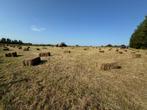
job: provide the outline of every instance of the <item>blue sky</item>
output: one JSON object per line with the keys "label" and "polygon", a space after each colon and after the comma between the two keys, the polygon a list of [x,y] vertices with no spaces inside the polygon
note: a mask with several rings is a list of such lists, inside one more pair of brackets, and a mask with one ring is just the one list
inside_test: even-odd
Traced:
{"label": "blue sky", "polygon": [[117,44],[128,44],[130,37],[132,33],[136,28],[138,24],[142,21],[147,14],[147,0],[0,0],[0,36],[6,36],[12,39],[19,39],[25,42],[40,43],[52,43],[54,44],[59,42],[63,42],[74,45],[76,44],[83,45],[94,45]]}

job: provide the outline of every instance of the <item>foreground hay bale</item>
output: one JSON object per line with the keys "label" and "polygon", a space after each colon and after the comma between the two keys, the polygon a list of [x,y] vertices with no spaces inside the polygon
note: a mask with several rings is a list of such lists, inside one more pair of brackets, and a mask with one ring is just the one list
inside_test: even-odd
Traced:
{"label": "foreground hay bale", "polygon": [[49,52],[45,52],[43,53],[39,53],[39,57],[46,57],[51,56],[51,53]]}
{"label": "foreground hay bale", "polygon": [[141,58],[141,54],[132,54],[132,58]]}
{"label": "foreground hay bale", "polygon": [[13,53],[6,53],[5,56],[8,57],[17,57],[17,53],[15,52],[11,52]]}
{"label": "foreground hay bale", "polygon": [[40,57],[35,57],[37,58],[28,59],[23,61],[23,66],[32,66],[37,65],[41,63],[41,61]]}
{"label": "foreground hay bale", "polygon": [[115,62],[113,63],[105,63],[101,65],[100,69],[106,71],[107,70],[116,69],[120,69],[121,67],[122,66],[118,65],[119,64]]}

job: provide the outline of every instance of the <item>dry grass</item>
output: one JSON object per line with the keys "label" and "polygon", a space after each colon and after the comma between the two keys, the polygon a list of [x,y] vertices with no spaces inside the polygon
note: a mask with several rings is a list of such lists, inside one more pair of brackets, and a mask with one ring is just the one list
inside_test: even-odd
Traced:
{"label": "dry grass", "polygon": [[[17,48],[13,48],[9,47],[11,51],[15,51],[22,56],[14,58],[4,57],[5,51],[3,51],[3,48],[0,48],[0,102],[3,104],[3,109],[10,110],[147,110],[147,74],[146,70],[147,66],[147,59],[146,50],[140,50],[139,53],[143,56],[140,58],[132,58],[132,51],[136,51],[129,49],[122,55],[116,53],[116,48],[109,51],[109,48],[101,48],[105,51],[102,55],[97,48],[89,47],[85,52],[84,47],[67,47],[63,49],[59,47],[45,47],[39,51],[37,51],[35,46],[31,46],[28,52]],[[40,59],[48,62],[46,62],[36,66],[25,67],[22,65],[22,61],[27,58],[37,57],[40,52],[48,52],[49,50],[52,54],[52,56]],[[117,62],[123,67],[120,69],[113,69],[109,71],[102,71],[100,68],[101,64],[106,63],[110,63],[113,62]],[[67,55],[64,51],[72,49],[72,53]],[[2,107],[0,103],[0,110]]]}

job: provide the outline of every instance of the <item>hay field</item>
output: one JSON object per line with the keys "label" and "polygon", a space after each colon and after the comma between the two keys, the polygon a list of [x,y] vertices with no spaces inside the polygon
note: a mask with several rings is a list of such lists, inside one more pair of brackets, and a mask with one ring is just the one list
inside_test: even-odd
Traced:
{"label": "hay field", "polygon": [[[109,49],[111,48],[101,48],[105,53],[99,52],[99,48],[93,47],[54,47],[30,46],[30,51],[24,51],[21,49],[10,47],[10,51],[3,51],[3,47],[0,47],[0,110],[65,110],[147,110],[147,50],[143,50],[127,49],[127,53],[123,49],[119,49],[123,54],[116,52],[116,48]],[[23,66],[23,60],[29,58],[36,57],[41,52],[51,52],[51,56],[42,58],[42,63],[38,65],[34,66]],[[116,62],[122,67],[119,69],[112,69],[104,71],[100,68],[103,63],[111,63]],[[19,56],[17,57],[5,57],[5,53],[9,52],[16,51]],[[132,58],[132,52],[137,52],[135,53],[141,54],[141,58]],[[70,49],[70,53],[64,51],[69,51]],[[40,50],[35,49],[39,48]]]}

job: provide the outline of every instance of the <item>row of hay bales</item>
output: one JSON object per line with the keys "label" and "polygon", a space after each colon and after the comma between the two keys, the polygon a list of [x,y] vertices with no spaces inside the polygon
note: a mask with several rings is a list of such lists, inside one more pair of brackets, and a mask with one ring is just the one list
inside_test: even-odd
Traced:
{"label": "row of hay bales", "polygon": [[8,57],[17,57],[17,55],[18,57],[17,52],[13,52],[9,53],[6,53],[5,56]]}

